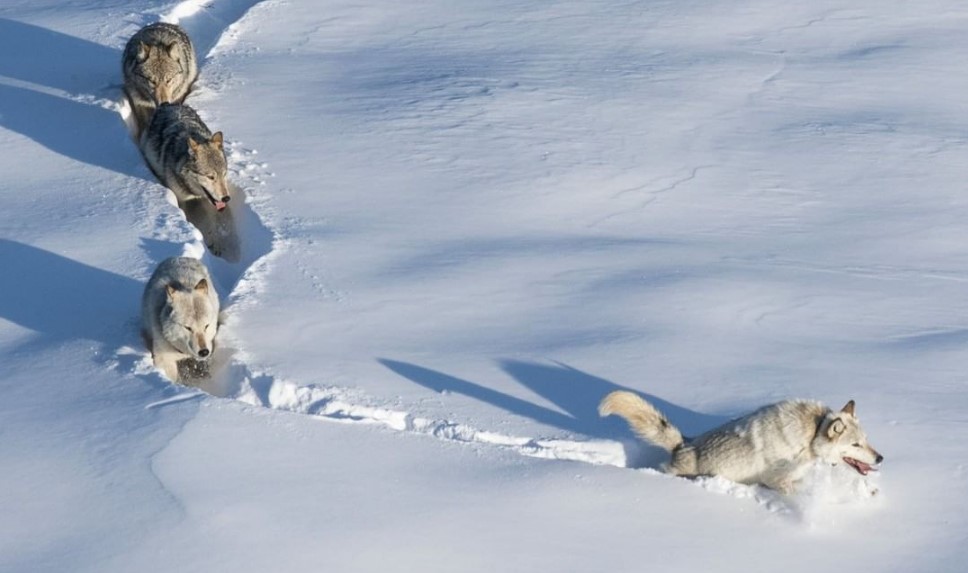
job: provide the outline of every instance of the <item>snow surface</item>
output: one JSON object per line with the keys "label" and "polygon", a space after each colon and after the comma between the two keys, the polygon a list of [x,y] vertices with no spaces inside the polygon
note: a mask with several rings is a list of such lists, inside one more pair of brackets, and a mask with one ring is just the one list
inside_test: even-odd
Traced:
{"label": "snow surface", "polygon": [[[683,1],[292,1],[6,0],[0,7],[0,165],[5,189],[0,219],[0,571],[638,571],[660,568],[687,571],[963,571],[968,551],[968,393],[968,253],[966,233],[968,7],[952,0]],[[817,398],[837,407],[853,397],[872,442],[887,457],[881,473],[864,481],[847,471],[817,468],[805,493],[790,497],[716,478],[687,482],[655,471],[661,455],[594,411],[599,398],[619,387],[643,392],[688,434],[785,397]],[[234,265],[211,257],[164,189],[153,180],[125,128],[119,88],[121,48],[138,27],[160,19],[183,24],[198,46],[202,77],[189,102],[227,139],[233,180],[247,195],[241,211],[242,261]],[[221,335],[219,375],[201,390],[172,385],[153,368],[137,334],[140,291],[158,261],[180,254],[202,257],[214,274],[230,318]]]}

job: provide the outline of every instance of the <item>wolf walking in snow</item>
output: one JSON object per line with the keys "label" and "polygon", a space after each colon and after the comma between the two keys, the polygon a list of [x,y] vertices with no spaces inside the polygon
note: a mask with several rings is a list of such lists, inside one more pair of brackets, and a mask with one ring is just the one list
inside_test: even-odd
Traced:
{"label": "wolf walking in snow", "polygon": [[188,377],[179,373],[180,362],[183,371],[194,371],[195,376],[204,376],[207,372],[206,364],[214,349],[214,341],[219,325],[219,300],[206,267],[198,260],[187,257],[173,257],[165,260],[159,265],[147,283],[142,300],[142,333],[155,363],[172,381],[183,381]]}
{"label": "wolf walking in snow", "polygon": [[870,444],[855,415],[854,400],[836,412],[816,401],[789,400],[763,407],[747,415],[692,439],[686,438],[651,404],[632,392],[617,391],[605,396],[599,407],[600,416],[617,415],[625,419],[634,433],[641,438],[663,448],[671,453],[671,459],[664,469],[674,475],[689,477],[708,475],[718,475],[739,483],[758,484],[786,493],[794,491],[798,482],[816,459],[835,465],[843,462],[865,476],[884,459]]}
{"label": "wolf walking in snow", "polygon": [[186,105],[162,103],[155,111],[148,126],[141,135],[140,148],[149,167],[162,184],[172,190],[180,207],[189,219],[201,232],[209,249],[216,255],[232,261],[238,258],[234,219],[227,205],[231,197],[227,174],[227,162],[223,147],[223,137],[221,131],[213,134],[193,109]]}
{"label": "wolf walking in snow", "polygon": [[207,200],[215,210],[223,210],[230,199],[227,177],[227,163],[223,147],[223,137],[221,132],[212,133],[193,109],[187,105],[162,103],[155,111],[147,129],[142,134],[140,143],[141,150],[151,170],[164,185],[173,191],[181,208],[188,201]]}
{"label": "wolf walking in snow", "polygon": [[123,90],[131,106],[136,129],[136,138],[145,129],[155,108],[162,103],[181,103],[189,93],[198,75],[198,70],[195,52],[190,39],[186,32],[177,25],[159,22],[143,27],[127,42],[122,58]]}

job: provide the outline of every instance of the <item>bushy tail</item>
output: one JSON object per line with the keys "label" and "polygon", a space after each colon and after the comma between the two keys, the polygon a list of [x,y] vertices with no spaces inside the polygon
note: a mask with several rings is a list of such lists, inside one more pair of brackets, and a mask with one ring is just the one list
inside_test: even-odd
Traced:
{"label": "bushy tail", "polygon": [[639,437],[671,452],[684,442],[683,436],[678,429],[669,422],[667,418],[652,405],[636,394],[626,391],[614,391],[606,396],[599,405],[598,411],[601,416],[616,415],[625,419],[634,433]]}

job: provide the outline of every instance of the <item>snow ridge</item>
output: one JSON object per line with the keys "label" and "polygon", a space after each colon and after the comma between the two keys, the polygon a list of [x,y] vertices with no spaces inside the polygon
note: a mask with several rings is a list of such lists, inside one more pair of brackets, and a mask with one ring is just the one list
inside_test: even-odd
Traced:
{"label": "snow ridge", "polygon": [[467,425],[447,420],[439,420],[415,416],[408,412],[380,406],[364,405],[353,400],[346,389],[335,387],[307,386],[277,379],[267,375],[246,373],[244,365],[236,364],[234,368],[242,377],[238,388],[232,390],[232,397],[247,404],[320,417],[339,422],[380,425],[396,431],[430,436],[449,441],[492,445],[510,450],[525,456],[546,459],[577,461],[594,465],[608,465],[627,468],[626,448],[621,443],[608,440],[594,440],[582,441],[562,439],[545,439],[513,436],[477,429]]}

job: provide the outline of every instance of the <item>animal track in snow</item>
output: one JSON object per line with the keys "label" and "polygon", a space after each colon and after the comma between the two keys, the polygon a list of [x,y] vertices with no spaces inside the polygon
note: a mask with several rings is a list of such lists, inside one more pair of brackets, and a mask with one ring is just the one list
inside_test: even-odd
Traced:
{"label": "animal track in snow", "polygon": [[[212,379],[199,387],[207,394],[256,406],[311,416],[339,423],[374,425],[398,432],[426,436],[450,442],[484,445],[535,458],[574,461],[595,465],[608,465],[624,468],[633,466],[638,443],[633,441],[549,439],[515,436],[480,429],[449,420],[421,417],[405,411],[373,404],[358,391],[348,388],[303,384],[277,378],[249,367],[244,349],[232,349],[231,318],[215,360]],[[269,199],[265,193],[266,183],[273,175],[256,150],[229,139],[227,152],[233,179],[247,188],[249,197],[238,213],[238,227],[245,246],[239,263],[229,263],[208,254],[199,241],[185,245],[186,254],[202,258],[209,267],[226,300],[229,314],[248,305],[257,304],[267,266],[285,249],[286,241],[279,231],[264,224],[253,207],[262,207]],[[161,19],[182,25],[189,33],[199,53],[204,83],[204,66],[222,46],[222,38],[233,40],[240,33],[236,24],[257,1],[239,1],[214,4],[204,0],[186,0]],[[742,499],[750,498],[771,512],[786,515],[804,514],[797,502],[761,488],[741,485],[714,478],[696,480],[704,489]],[[202,396],[198,389],[186,389],[172,385],[172,395],[146,406],[149,410]],[[704,166],[699,166],[649,193],[663,193],[692,180]],[[140,376],[154,372],[150,357],[142,351],[132,370]],[[129,347],[119,352],[127,357],[127,362],[138,353]],[[659,475],[656,469],[638,470],[651,477]]]}

